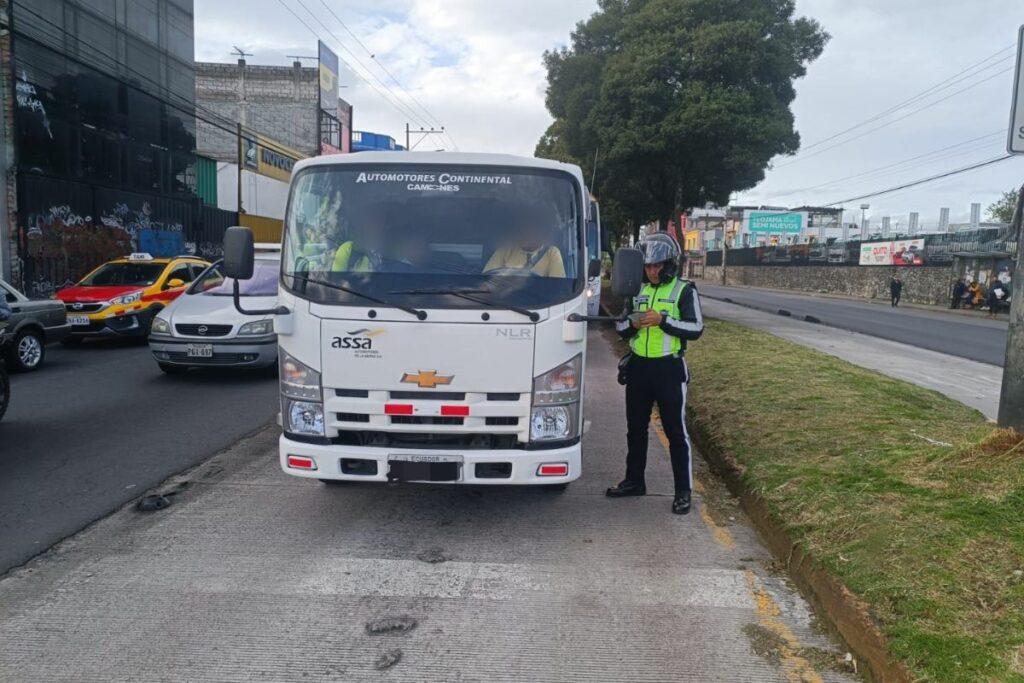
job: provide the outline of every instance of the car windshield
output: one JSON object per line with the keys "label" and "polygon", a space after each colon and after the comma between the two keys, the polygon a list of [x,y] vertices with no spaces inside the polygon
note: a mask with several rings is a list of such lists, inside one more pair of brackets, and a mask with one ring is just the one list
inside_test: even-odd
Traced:
{"label": "car windshield", "polygon": [[324,303],[354,303],[360,300],[351,294],[304,280],[318,280],[410,306],[481,307],[485,304],[443,293],[448,290],[478,290],[488,292],[487,300],[497,305],[544,306],[566,301],[581,291],[583,241],[579,191],[570,174],[533,169],[431,165],[330,166],[310,168],[299,173],[294,181],[287,217],[284,256],[285,284],[299,295]]}
{"label": "car windshield", "polygon": [[159,278],[165,268],[165,264],[149,263],[130,263],[119,262],[106,264],[80,282],[80,286],[149,286],[154,284]]}
{"label": "car windshield", "polygon": [[[256,259],[254,266],[254,273],[251,279],[239,281],[240,296],[276,296],[280,271],[280,261],[276,259]],[[218,262],[204,273],[190,290],[190,294],[200,293],[204,295],[217,296],[233,296],[234,279],[224,277],[222,273],[222,262]]]}

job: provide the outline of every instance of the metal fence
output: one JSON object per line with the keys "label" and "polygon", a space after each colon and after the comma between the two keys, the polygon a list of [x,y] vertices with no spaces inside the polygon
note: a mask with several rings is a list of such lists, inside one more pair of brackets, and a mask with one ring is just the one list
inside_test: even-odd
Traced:
{"label": "metal fence", "polygon": [[[890,239],[857,240],[845,242],[792,244],[725,249],[726,265],[745,266],[771,265],[776,266],[802,266],[809,265],[854,266],[861,264],[862,245],[867,245],[909,240],[920,241],[906,250],[910,257],[906,264],[936,267],[950,267],[956,258],[1016,258],[1017,242],[1007,229],[992,228],[954,233],[931,234],[914,237],[901,237]],[[706,266],[722,266],[722,250],[705,252]]]}

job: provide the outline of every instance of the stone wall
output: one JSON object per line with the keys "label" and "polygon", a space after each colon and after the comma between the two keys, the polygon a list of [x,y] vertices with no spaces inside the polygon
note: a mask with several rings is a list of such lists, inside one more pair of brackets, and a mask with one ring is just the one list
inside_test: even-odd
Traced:
{"label": "stone wall", "polygon": [[[196,63],[196,99],[197,119],[197,153],[222,161],[237,162],[238,148],[237,135],[233,132],[240,121],[248,129],[310,156],[316,155],[319,147],[318,119],[319,76],[316,68],[260,66],[212,63]],[[203,120],[210,111],[225,120],[221,123],[228,131]]]}
{"label": "stone wall", "polygon": [[[951,267],[806,266],[727,266],[727,285],[758,287],[843,295],[862,298],[889,299],[889,281],[897,272],[904,283],[903,298],[907,301],[923,304],[948,305],[954,275]],[[722,282],[722,266],[705,266],[703,280],[717,285]]]}

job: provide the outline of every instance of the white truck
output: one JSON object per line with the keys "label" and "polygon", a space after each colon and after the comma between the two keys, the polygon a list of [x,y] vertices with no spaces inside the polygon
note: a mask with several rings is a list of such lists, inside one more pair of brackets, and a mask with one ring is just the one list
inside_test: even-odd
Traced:
{"label": "white truck", "polygon": [[[268,311],[238,310],[255,314],[273,313],[279,344],[281,403],[280,464],[287,474],[326,481],[400,481],[563,486],[580,477],[588,281],[599,273],[600,255],[587,252],[589,196],[579,167],[551,161],[492,154],[393,153],[324,156],[299,162],[293,172],[283,235],[282,266],[277,307]],[[224,275],[244,280],[252,275],[253,237],[246,228],[231,228],[225,236]],[[637,251],[616,256],[613,288],[625,297],[639,290],[641,265]]]}

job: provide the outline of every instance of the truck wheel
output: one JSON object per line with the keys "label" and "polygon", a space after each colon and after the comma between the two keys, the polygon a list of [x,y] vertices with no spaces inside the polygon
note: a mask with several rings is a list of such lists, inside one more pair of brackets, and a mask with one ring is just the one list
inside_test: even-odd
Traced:
{"label": "truck wheel", "polygon": [[41,365],[45,356],[45,345],[41,334],[37,330],[27,329],[16,334],[8,355],[8,361],[13,372],[27,372],[38,369]]}
{"label": "truck wheel", "polygon": [[162,363],[158,363],[160,370],[166,374],[171,375],[180,375],[188,372],[189,368],[184,366],[175,365]]}

